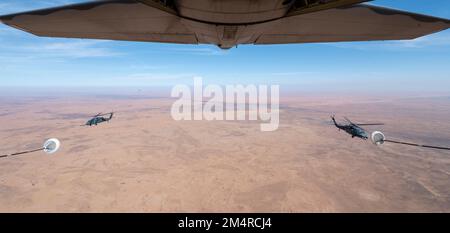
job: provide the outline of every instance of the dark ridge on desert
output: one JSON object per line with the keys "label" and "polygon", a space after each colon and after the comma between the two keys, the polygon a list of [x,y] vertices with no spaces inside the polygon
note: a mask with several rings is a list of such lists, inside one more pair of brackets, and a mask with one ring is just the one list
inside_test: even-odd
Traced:
{"label": "dark ridge on desert", "polygon": [[[369,142],[353,138],[331,126],[329,116],[334,113],[341,122],[345,116],[356,122],[384,122],[385,126],[366,127],[369,131],[382,130],[388,138],[450,147],[450,97],[416,97],[412,98],[390,97],[349,97],[289,96],[280,101],[280,128],[273,132],[260,132],[260,121],[174,121],[169,114],[173,99],[157,95],[147,95],[143,93],[82,95],[56,95],[50,98],[28,96],[0,97],[0,155],[38,147],[46,138],[57,137],[62,141],[62,149],[54,155],[39,153],[0,159],[0,212],[450,212],[450,152],[389,144],[377,147]],[[117,112],[111,122],[92,127],[81,127],[89,118],[99,112]]]}

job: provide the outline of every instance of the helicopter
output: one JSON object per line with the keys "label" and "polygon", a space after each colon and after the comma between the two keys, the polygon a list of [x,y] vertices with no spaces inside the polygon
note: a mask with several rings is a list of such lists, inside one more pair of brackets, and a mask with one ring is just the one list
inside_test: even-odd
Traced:
{"label": "helicopter", "polygon": [[352,136],[352,138],[357,137],[366,140],[369,138],[369,133],[364,129],[360,126],[368,126],[385,125],[382,123],[378,123],[362,124],[358,124],[351,122],[348,118],[344,117],[344,119],[350,124],[342,125],[337,123],[335,119],[335,118],[334,114],[331,118],[335,126],[340,130],[344,130],[344,131]]}
{"label": "helicopter", "polygon": [[[86,122],[86,124],[82,126],[91,126],[99,124],[99,123],[108,122],[113,118],[114,112],[104,114],[100,113],[96,114],[98,115],[93,116],[93,118]],[[108,117],[104,117],[108,115],[110,116]]]}

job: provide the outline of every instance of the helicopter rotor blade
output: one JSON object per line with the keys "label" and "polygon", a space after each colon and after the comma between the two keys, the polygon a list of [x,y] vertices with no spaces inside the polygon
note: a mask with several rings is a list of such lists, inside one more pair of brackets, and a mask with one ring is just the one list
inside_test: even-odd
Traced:
{"label": "helicopter rotor blade", "polygon": [[383,123],[355,123],[350,120],[346,117],[343,118],[348,122],[353,125],[360,126],[373,126],[386,125]]}
{"label": "helicopter rotor blade", "polygon": [[96,117],[103,116],[107,115],[114,114],[114,112],[111,112],[107,113],[99,113],[96,115],[91,117]]}
{"label": "helicopter rotor blade", "polygon": [[354,125],[354,123],[350,121],[347,117],[344,117],[345,120],[349,123]]}
{"label": "helicopter rotor blade", "polygon": [[101,112],[99,113],[94,116],[91,117],[96,117],[101,116],[102,113]]}

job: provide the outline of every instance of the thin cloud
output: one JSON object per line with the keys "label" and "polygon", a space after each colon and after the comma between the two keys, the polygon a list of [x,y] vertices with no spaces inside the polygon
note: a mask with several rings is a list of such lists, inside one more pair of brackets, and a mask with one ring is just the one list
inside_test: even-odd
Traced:
{"label": "thin cloud", "polygon": [[47,54],[51,56],[63,57],[76,58],[103,57],[116,57],[122,54],[115,52],[108,48],[99,46],[105,42],[93,41],[75,41],[73,42],[65,42],[49,43],[38,47],[36,46],[30,48],[30,50],[33,50],[37,52],[42,52]]}
{"label": "thin cloud", "polygon": [[219,48],[211,47],[200,47],[198,48],[168,48],[167,50],[170,52],[181,53],[191,55],[198,55],[213,56],[217,56],[226,55],[230,52],[228,50],[224,50]]}
{"label": "thin cloud", "polygon": [[164,73],[138,73],[134,74],[131,74],[127,76],[120,78],[122,79],[138,81],[160,81],[173,80],[177,80],[192,79],[192,77],[196,76],[195,74],[187,73],[170,74]]}
{"label": "thin cloud", "polygon": [[312,72],[312,71],[310,72],[306,71],[302,72],[298,72],[292,71],[294,72],[279,72],[271,73],[268,75],[275,76],[299,76],[310,75],[314,75],[319,73],[321,72]]}
{"label": "thin cloud", "polygon": [[20,46],[16,45],[12,46],[5,45],[1,45],[2,50],[6,51],[17,56],[21,56],[25,54],[30,57],[39,58],[87,58],[110,57],[115,57],[123,55],[123,54],[114,51],[102,45],[108,43],[104,41],[95,41],[91,40],[87,41],[77,40],[73,41],[36,43],[30,44],[24,44]]}
{"label": "thin cloud", "polygon": [[399,46],[405,48],[421,48],[428,47],[445,46],[449,46],[450,44],[450,34],[446,33],[447,34],[438,34],[430,36],[418,38],[414,40],[404,41],[398,41],[391,43],[394,45]]}
{"label": "thin cloud", "polygon": [[344,48],[362,50],[391,50],[395,51],[400,50],[404,51],[408,50],[429,49],[434,49],[442,47],[447,48],[450,44],[450,33],[443,32],[419,38],[412,40],[405,40],[385,41],[363,42],[353,42],[331,43],[324,43],[327,45],[340,48]]}

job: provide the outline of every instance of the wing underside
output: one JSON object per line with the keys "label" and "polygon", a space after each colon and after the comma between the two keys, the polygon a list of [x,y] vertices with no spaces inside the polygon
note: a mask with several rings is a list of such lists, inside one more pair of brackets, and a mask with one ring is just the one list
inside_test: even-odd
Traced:
{"label": "wing underside", "polygon": [[211,24],[180,16],[172,8],[166,8],[154,0],[103,0],[48,9],[3,16],[0,19],[3,23],[39,36],[73,38],[101,39],[194,44],[202,43],[215,44],[227,49],[238,44],[274,44],[324,42],[357,41],[390,40],[412,39],[447,29],[450,25],[449,20],[363,4],[336,8],[305,13],[304,9],[290,12],[283,18],[261,23],[230,25]]}
{"label": "wing underside", "polygon": [[297,14],[293,12],[285,18],[281,19],[275,24],[271,23],[271,28],[261,34],[254,44],[274,44],[297,43],[324,42],[359,41],[388,40],[394,40],[413,39],[450,28],[450,21],[448,20],[391,9],[364,4],[359,4],[348,7],[343,7],[321,11],[305,14]]}
{"label": "wing underside", "polygon": [[146,4],[131,0],[105,0],[72,5],[56,8],[21,13],[13,15],[3,16],[0,19],[3,23],[39,36],[74,38],[106,39],[115,40],[142,41],[197,44],[198,43],[194,33],[180,23],[180,19],[177,15],[170,12],[170,8],[166,10],[162,7],[153,7],[150,3],[157,4],[151,1]]}

